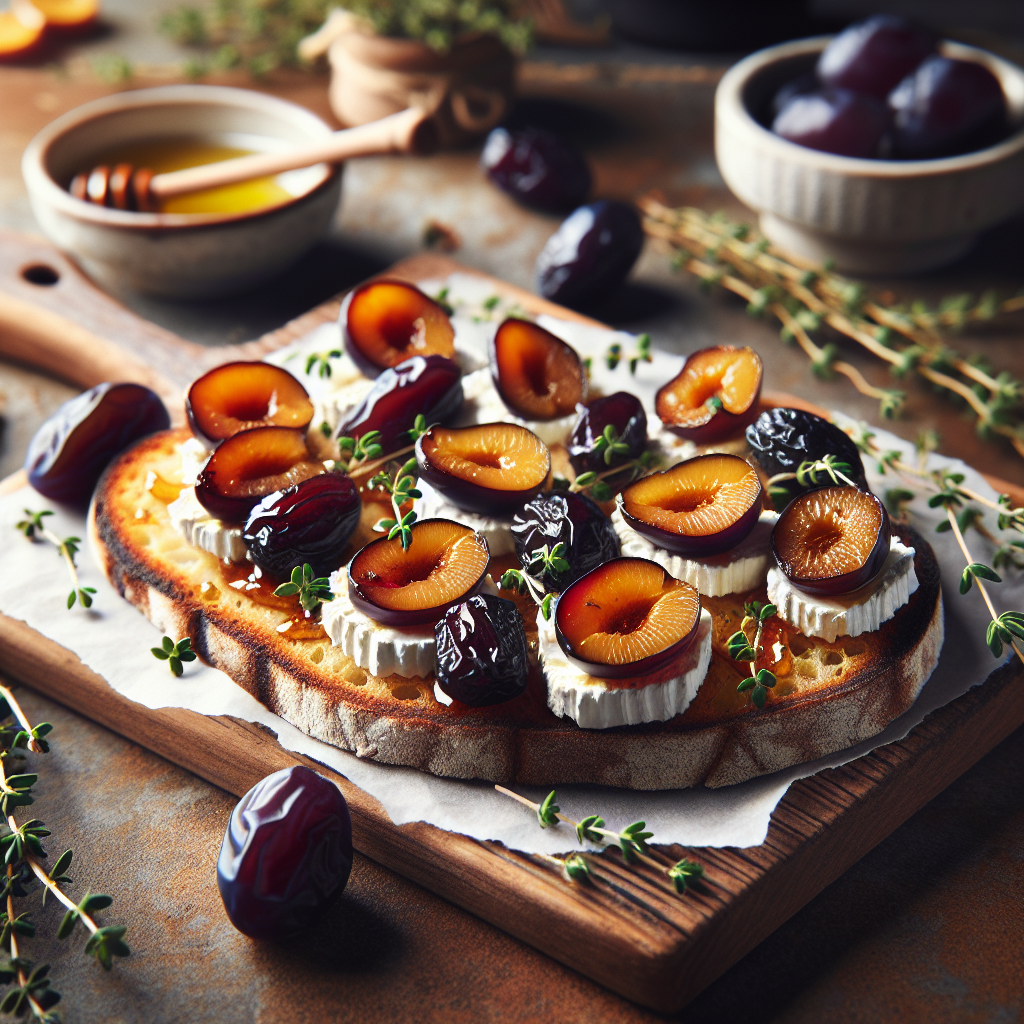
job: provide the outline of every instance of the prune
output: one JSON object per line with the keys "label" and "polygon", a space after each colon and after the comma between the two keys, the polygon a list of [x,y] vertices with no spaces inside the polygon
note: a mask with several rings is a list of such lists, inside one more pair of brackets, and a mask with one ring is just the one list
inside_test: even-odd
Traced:
{"label": "prune", "polygon": [[[753,450],[752,457],[769,477],[779,474],[796,472],[802,462],[819,460],[831,454],[851,468],[846,475],[863,489],[867,484],[859,451],[849,436],[837,426],[811,412],[789,408],[773,408],[763,412],[746,430],[746,437]],[[771,495],[777,509],[800,493],[833,483],[827,474],[820,473],[818,484],[801,485],[795,480],[783,481],[774,486],[785,489],[785,496]]]}
{"label": "prune", "polygon": [[884,103],[873,97],[839,89],[824,89],[791,97],[772,122],[772,131],[791,142],[816,150],[852,157],[869,158],[877,156],[890,119],[889,112]]}
{"label": "prune", "polygon": [[536,268],[537,291],[547,299],[573,307],[586,305],[604,297],[623,282],[640,254],[644,237],[639,217],[631,206],[617,201],[603,200],[577,208],[548,240],[537,259]]}
{"label": "prune", "polygon": [[[584,405],[577,405],[577,418],[568,448],[572,464],[578,474],[588,470],[599,471],[638,457],[644,451],[647,440],[647,419],[642,404],[636,396],[625,392],[617,392],[611,395],[592,399]],[[595,445],[609,425],[614,429],[618,442],[627,446],[627,451],[613,452],[607,457],[607,446],[595,452]]]}
{"label": "prune", "polygon": [[436,355],[411,357],[397,366],[385,370],[377,377],[370,391],[359,405],[337,428],[337,436],[358,438],[371,431],[381,431],[380,443],[387,453],[409,444],[408,433],[413,426],[417,415],[423,414],[428,425],[446,421],[456,414],[464,401],[460,370],[452,360]]}
{"label": "prune", "polygon": [[159,396],[144,386],[128,383],[102,383],[62,404],[39,428],[30,443],[24,464],[30,483],[39,493],[52,500],[71,503],[87,502],[103,470],[115,456],[135,441],[149,434],[170,427],[169,415]]}
{"label": "prune", "polygon": [[287,577],[296,565],[310,564],[316,577],[325,577],[342,565],[342,557],[360,518],[361,502],[357,488],[350,478],[336,473],[324,473],[267,496],[254,507],[246,523],[243,536],[255,565],[272,576]]}
{"label": "prune", "polygon": [[251,937],[260,939],[285,938],[306,928],[339,897],[347,882],[353,861],[350,817],[346,802],[338,787],[307,767],[296,765],[269,775],[248,791],[234,808],[225,833],[217,865],[217,882],[229,919],[238,930]]}
{"label": "prune", "polygon": [[936,53],[937,39],[932,32],[897,15],[880,14],[852,24],[830,42],[820,56],[817,67],[818,78],[826,85],[884,99],[891,89],[931,54]]}
{"label": "prune", "polygon": [[532,127],[512,131],[498,126],[489,135],[481,153],[481,166],[492,183],[526,205],[552,213],[566,212],[585,202],[589,196],[592,183],[591,173],[583,155],[570,143],[548,131]]}
{"label": "prune", "polygon": [[928,159],[968,152],[993,144],[1005,134],[1007,117],[1005,98],[999,81],[989,70],[979,63],[932,56],[900,82],[889,96],[889,106],[893,113],[892,156],[908,159]]}
{"label": "prune", "polygon": [[549,553],[559,542],[564,545],[564,558],[570,565],[566,571],[546,570],[541,576],[536,565],[533,573],[548,593],[558,593],[590,570],[620,554],[620,542],[610,521],[592,499],[580,493],[557,491],[539,496],[526,504],[513,518],[512,530],[517,554],[524,569],[528,570],[536,554],[546,545]]}
{"label": "prune", "polygon": [[526,638],[523,618],[512,601],[487,594],[479,594],[448,608],[434,627],[437,662],[436,681],[441,690],[450,697],[472,707],[488,706],[514,699],[525,691],[529,669]]}

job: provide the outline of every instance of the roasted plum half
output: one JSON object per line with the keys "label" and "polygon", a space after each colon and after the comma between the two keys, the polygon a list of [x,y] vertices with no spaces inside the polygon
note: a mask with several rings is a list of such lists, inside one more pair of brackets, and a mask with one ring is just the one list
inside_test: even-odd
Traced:
{"label": "roasted plum half", "polygon": [[656,393],[656,410],[663,423],[675,433],[698,444],[710,443],[738,434],[755,416],[762,383],[763,369],[760,357],[750,347],[715,346],[697,351],[688,357],[681,372]]}
{"label": "roasted plum half", "polygon": [[56,501],[86,503],[105,467],[118,453],[143,436],[169,427],[168,413],[159,396],[145,386],[129,383],[102,383],[64,403],[45,421],[32,438],[24,463],[31,486],[44,496]]}
{"label": "roasted plum half", "polygon": [[431,427],[416,443],[416,458],[421,477],[458,508],[486,515],[500,515],[510,513],[520,507],[542,489],[549,473],[551,460],[547,446],[529,430],[522,426],[506,423],[492,423],[461,428]]}
{"label": "roasted plum half", "polygon": [[219,366],[197,379],[188,390],[185,403],[188,420],[194,435],[209,448],[214,448],[222,441],[240,432],[262,426],[275,426],[302,429],[307,428],[314,414],[313,405],[301,383],[284,369],[261,361],[243,362],[239,361]]}
{"label": "roasted plum half", "polygon": [[758,520],[763,504],[762,488],[756,472],[744,459],[728,454],[708,454],[685,461],[668,470],[650,475],[630,485],[620,496],[619,508],[626,523],[660,547],[688,558],[707,558],[731,549],[746,538]]}
{"label": "roasted plum half", "polygon": [[435,626],[437,667],[436,684],[446,695],[471,707],[489,706],[516,698],[525,691],[529,672],[526,634],[523,618],[512,601],[488,594],[478,594],[447,608]]}
{"label": "roasted plum half", "polygon": [[350,478],[337,473],[323,473],[265,497],[251,511],[242,535],[254,563],[271,576],[287,577],[295,566],[310,564],[316,577],[325,577],[340,566],[350,538],[360,520],[361,500],[356,486]]}
{"label": "roasted plum half", "polygon": [[[568,448],[572,464],[577,473],[602,470],[614,465],[637,458],[645,450],[647,439],[647,418],[640,400],[632,394],[620,391],[608,396],[595,398],[577,407],[577,418]],[[599,445],[599,440],[610,425],[613,429],[618,442],[626,446],[626,451],[615,452],[607,444]]]}
{"label": "roasted plum half", "polygon": [[428,423],[443,422],[456,414],[461,407],[463,399],[461,373],[456,363],[442,355],[416,356],[382,372],[376,379],[369,393],[338,427],[336,436],[358,438],[371,431],[380,431],[380,442],[385,452],[390,452],[408,443],[408,433],[413,428],[417,415],[422,414]]}
{"label": "roasted plum half", "polygon": [[284,427],[268,426],[244,431],[224,441],[214,452],[199,476],[195,488],[196,497],[209,513],[219,519],[232,522],[245,521],[254,507],[267,495],[284,490],[325,471],[322,463],[316,461],[307,448],[303,431]]}
{"label": "roasted plum half", "polygon": [[500,325],[492,342],[490,357],[492,378],[501,398],[511,411],[526,420],[549,421],[573,413],[577,404],[585,401],[587,394],[587,376],[580,358],[572,347],[556,336],[532,322],[510,317]]}
{"label": "roasted plum half", "polygon": [[414,356],[440,355],[448,359],[454,359],[454,330],[444,308],[413,285],[395,280],[377,280],[361,286],[352,294],[343,331],[347,349],[357,364],[372,374],[404,362]]}
{"label": "roasted plum half", "polygon": [[614,678],[641,676],[663,668],[689,648],[697,632],[701,613],[700,596],[694,587],[671,576],[657,563],[645,559],[622,557],[597,567],[570,586],[558,599],[554,614],[555,631],[559,645],[570,661],[583,671],[597,677]]}
{"label": "roasted plum half", "polygon": [[348,567],[349,594],[354,607],[380,624],[399,627],[435,625],[449,606],[474,594],[483,583],[490,562],[487,542],[467,526],[443,519],[428,519],[413,524],[409,550],[403,550],[400,539],[382,538],[370,543],[354,556]]}
{"label": "roasted plum half", "polygon": [[780,569],[798,589],[820,596],[832,596],[846,594],[857,590],[872,580],[881,569],[890,551],[891,525],[886,509],[875,495],[854,487],[845,486],[819,489],[794,499],[783,512],[774,528],[772,538],[773,550]]}
{"label": "roasted plum half", "polygon": [[[621,554],[621,546],[613,525],[597,504],[587,496],[575,492],[557,491],[541,495],[529,502],[514,516],[511,528],[518,557],[524,569],[536,578],[548,593],[558,593],[593,568]],[[563,556],[569,567],[562,572],[543,565],[544,548],[549,554],[559,542],[564,545]]]}

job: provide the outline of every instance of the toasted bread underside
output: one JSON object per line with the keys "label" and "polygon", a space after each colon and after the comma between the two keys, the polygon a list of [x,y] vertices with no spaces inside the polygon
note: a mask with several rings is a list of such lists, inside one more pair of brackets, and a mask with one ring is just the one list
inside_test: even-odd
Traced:
{"label": "toasted bread underside", "polygon": [[231,584],[217,559],[188,545],[171,526],[165,505],[151,490],[154,472],[163,481],[180,480],[179,445],[188,432],[168,431],[146,439],[113,462],[98,486],[90,514],[89,538],[111,584],[168,636],[190,638],[202,659],[223,671],[275,713],[314,738],[383,763],[416,767],[441,776],[540,785],[595,783],[638,789],[729,785],[843,749],[877,734],[912,704],[937,662],[944,635],[938,567],[928,544],[915,532],[900,526],[899,533],[917,549],[915,566],[920,585],[908,604],[878,632],[829,644],[797,635],[790,637],[792,660],[763,711],[755,709],[734,687],[746,672],[725,654],[725,640],[742,617],[742,597],[707,600],[715,619],[714,654],[709,675],[688,711],[666,723],[588,731],[548,711],[543,680],[537,672],[522,698],[489,708],[444,707],[433,698],[433,679],[370,676],[337,650],[321,632],[309,639],[290,639],[278,629],[290,618],[285,611],[253,602]]}

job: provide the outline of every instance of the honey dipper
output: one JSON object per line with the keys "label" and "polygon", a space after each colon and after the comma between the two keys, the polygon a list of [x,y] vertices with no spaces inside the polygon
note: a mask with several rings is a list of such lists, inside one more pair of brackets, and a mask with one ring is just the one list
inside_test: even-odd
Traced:
{"label": "honey dipper", "polygon": [[159,174],[125,163],[112,167],[102,165],[75,176],[68,187],[72,195],[87,202],[123,210],[158,213],[161,200],[311,166],[321,162],[338,163],[353,157],[397,153],[427,154],[437,148],[437,132],[432,118],[416,107],[403,111],[363,125],[338,131],[328,138],[281,153],[259,153]]}

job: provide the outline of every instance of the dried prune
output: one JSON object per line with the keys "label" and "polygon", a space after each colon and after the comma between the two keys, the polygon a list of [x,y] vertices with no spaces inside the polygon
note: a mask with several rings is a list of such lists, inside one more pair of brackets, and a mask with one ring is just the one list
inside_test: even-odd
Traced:
{"label": "dried prune", "polygon": [[552,213],[565,212],[585,202],[589,195],[592,182],[591,173],[583,155],[570,143],[548,131],[532,127],[512,131],[499,126],[491,132],[484,145],[481,156],[481,165],[491,182],[524,204]]}
{"label": "dried prune", "polygon": [[[568,448],[573,466],[578,474],[587,470],[598,471],[638,457],[644,451],[647,440],[647,419],[642,404],[636,396],[626,392],[617,392],[611,395],[592,399],[585,404],[577,406],[577,418]],[[610,445],[598,442],[609,425],[613,428],[618,444],[627,446],[625,450],[612,450],[610,457],[607,453]]]}
{"label": "dried prune", "polygon": [[245,794],[231,814],[217,863],[217,882],[229,919],[238,930],[256,939],[285,938],[304,929],[339,897],[347,882],[353,861],[350,817],[346,802],[338,787],[307,767],[296,765],[267,776]]}
{"label": "dried prune", "polygon": [[436,681],[441,690],[450,697],[472,707],[488,706],[513,699],[525,691],[529,669],[526,638],[523,618],[512,601],[488,594],[479,594],[448,608],[435,626],[437,666]]}
{"label": "dried prune", "polygon": [[[523,567],[538,579],[548,593],[557,593],[598,565],[620,555],[620,543],[612,523],[593,500],[582,494],[564,491],[556,491],[539,496],[526,504],[513,518],[512,530],[517,554]],[[546,546],[549,554],[559,542],[564,545],[563,558],[568,562],[569,568],[560,572],[550,567],[545,570],[534,558]]]}
{"label": "dried prune", "polygon": [[170,423],[167,411],[158,395],[145,386],[129,383],[102,383],[62,404],[43,424],[32,438],[24,464],[31,484],[39,493],[53,500],[72,503],[87,502],[103,470],[116,455],[135,441],[151,433],[169,428]]}

